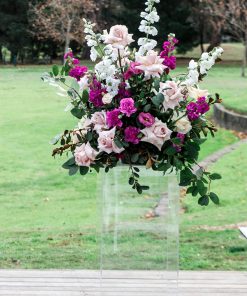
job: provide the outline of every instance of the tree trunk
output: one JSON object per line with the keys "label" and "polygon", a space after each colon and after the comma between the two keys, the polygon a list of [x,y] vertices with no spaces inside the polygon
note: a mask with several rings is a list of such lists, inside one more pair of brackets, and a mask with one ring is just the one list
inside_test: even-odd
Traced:
{"label": "tree trunk", "polygon": [[65,44],[64,53],[65,55],[68,51],[70,44],[71,39],[70,36],[72,24],[72,20],[70,19],[69,18],[67,25],[67,29],[65,39]]}
{"label": "tree trunk", "polygon": [[247,61],[247,38],[244,43],[243,57],[242,66],[242,71],[241,75],[242,77],[246,77],[246,73]]}

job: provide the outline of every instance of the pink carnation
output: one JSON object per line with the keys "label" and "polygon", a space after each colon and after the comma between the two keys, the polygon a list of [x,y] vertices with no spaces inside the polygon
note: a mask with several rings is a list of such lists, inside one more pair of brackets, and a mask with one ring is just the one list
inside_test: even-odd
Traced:
{"label": "pink carnation", "polygon": [[114,127],[122,127],[123,123],[119,117],[120,115],[120,111],[119,109],[115,109],[111,111],[109,111],[107,112],[106,119],[107,124],[109,128]]}
{"label": "pink carnation", "polygon": [[78,59],[74,58],[73,59],[73,64],[75,65],[79,65],[80,63],[80,61]]}
{"label": "pink carnation", "polygon": [[155,121],[155,118],[149,113],[147,113],[141,112],[138,117],[139,122],[145,126],[145,127],[149,127],[153,125]]}
{"label": "pink carnation", "polygon": [[129,117],[137,111],[137,109],[135,107],[134,103],[135,103],[133,99],[131,98],[125,98],[120,101],[120,106],[119,110],[128,117]]}
{"label": "pink carnation", "polygon": [[139,132],[140,134],[140,129],[132,126],[130,126],[126,128],[124,132],[125,136],[125,141],[130,143],[137,144],[141,141],[140,140],[138,137]]}

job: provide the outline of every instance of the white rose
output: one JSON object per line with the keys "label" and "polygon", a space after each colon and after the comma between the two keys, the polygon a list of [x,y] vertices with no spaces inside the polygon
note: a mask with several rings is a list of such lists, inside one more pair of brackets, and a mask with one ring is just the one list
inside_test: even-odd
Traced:
{"label": "white rose", "polygon": [[106,104],[110,104],[112,102],[113,96],[109,93],[108,93],[104,95],[102,99],[103,103]]}
{"label": "white rose", "polygon": [[207,97],[209,94],[208,90],[201,90],[201,89],[190,86],[188,88],[187,86],[189,98],[190,97],[194,99],[197,99],[201,97]]}
{"label": "white rose", "polygon": [[192,128],[192,126],[187,116],[186,116],[184,117],[183,117],[177,121],[175,123],[175,130],[179,133],[183,134],[187,134]]}

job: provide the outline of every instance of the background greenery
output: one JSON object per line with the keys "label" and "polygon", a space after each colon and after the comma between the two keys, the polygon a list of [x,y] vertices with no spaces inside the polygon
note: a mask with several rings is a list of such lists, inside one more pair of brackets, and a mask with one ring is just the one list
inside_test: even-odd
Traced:
{"label": "background greenery", "polygon": [[[98,218],[96,202],[96,175],[68,177],[66,173],[60,166],[64,161],[58,158],[54,160],[50,157],[52,148],[47,142],[60,131],[74,127],[76,123],[69,113],[62,112],[67,104],[66,99],[56,95],[55,90],[40,81],[40,75],[49,68],[32,66],[34,67],[0,68],[0,128],[1,132],[0,143],[1,150],[0,193],[1,214],[0,219],[0,268],[97,268],[98,256],[96,229]],[[191,196],[182,202],[184,211],[181,215],[181,269],[226,269],[247,270],[247,244],[237,229],[232,229],[231,224],[246,221],[247,174],[242,173],[247,170],[246,156],[247,144],[226,156],[214,165],[214,170],[222,174],[223,179],[215,183],[213,190],[220,192],[221,203],[219,207],[212,205],[206,208],[199,207]],[[216,67],[210,74],[204,86],[212,90],[217,89],[225,100],[236,100],[234,106],[243,106],[246,92],[246,79],[240,78],[237,74],[239,70],[237,67]],[[230,131],[220,129],[215,141],[211,137],[204,145],[200,159],[238,140]],[[232,98],[232,80],[239,96]],[[150,239],[145,247],[151,248],[153,243]],[[211,227],[220,225],[220,228]]]}

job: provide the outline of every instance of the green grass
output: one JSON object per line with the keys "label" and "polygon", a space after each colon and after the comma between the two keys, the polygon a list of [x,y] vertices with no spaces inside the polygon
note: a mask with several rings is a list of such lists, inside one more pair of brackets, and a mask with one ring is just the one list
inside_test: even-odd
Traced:
{"label": "green grass", "polygon": [[223,67],[219,66],[214,68],[210,71],[209,76],[205,78],[205,82],[201,83],[201,88],[207,88],[212,95],[217,91],[220,95],[223,100],[223,105],[227,108],[243,114],[247,114],[247,78],[240,77],[240,67]]}
{"label": "green grass", "polygon": [[[0,218],[0,268],[98,268],[98,249],[96,239],[96,226],[98,222],[96,191],[97,179],[95,175],[68,177],[66,173],[59,165],[64,161],[59,159],[53,160],[50,156],[52,147],[48,143],[50,139],[59,132],[65,129],[74,127],[76,122],[69,113],[62,112],[67,103],[65,99],[55,95],[55,90],[40,81],[39,77],[46,67],[0,68],[0,126],[1,132],[0,143],[1,147],[0,198],[1,213]],[[238,246],[242,250],[246,245],[246,241],[241,241],[237,230],[216,232],[212,231],[199,231],[193,227],[197,225],[223,225],[244,220],[244,210],[246,206],[246,177],[242,172],[246,171],[246,165],[243,160],[246,151],[244,147],[225,158],[215,166],[215,170],[224,175],[224,180],[219,182],[214,188],[220,193],[222,200],[222,206],[202,209],[188,197],[185,206],[187,210],[182,217],[181,244],[181,269],[222,269],[224,258],[228,257],[224,264],[229,269],[247,269],[242,256],[246,257],[246,251],[240,252],[229,252]],[[209,139],[203,148],[201,158],[205,157],[211,153],[238,140],[228,131],[220,130],[216,140]],[[232,74],[232,81],[238,81],[235,68],[223,69],[225,73],[224,79]],[[209,77],[208,87],[214,89],[219,87],[216,73],[215,78]],[[152,247],[152,240],[148,238],[145,247]],[[222,71],[216,70],[220,76]],[[219,259],[219,265],[215,264]]]}

